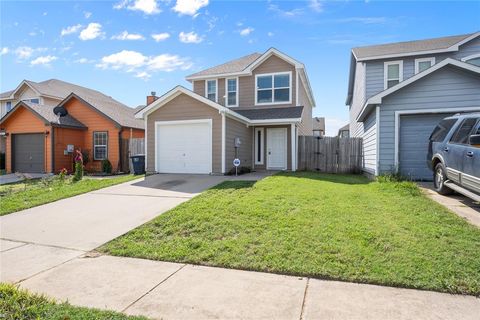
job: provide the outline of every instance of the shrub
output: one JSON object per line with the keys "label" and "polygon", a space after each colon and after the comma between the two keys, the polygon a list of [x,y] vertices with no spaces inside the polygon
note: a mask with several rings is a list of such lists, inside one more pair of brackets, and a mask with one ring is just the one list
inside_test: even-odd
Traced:
{"label": "shrub", "polygon": [[[251,168],[250,167],[242,166],[243,167],[238,167],[238,172],[237,170],[238,175],[246,174],[251,172]],[[235,175],[235,167],[232,167],[227,174],[228,175]]]}
{"label": "shrub", "polygon": [[83,176],[83,157],[81,152],[79,151],[81,150],[76,150],[75,153],[74,162],[75,160],[75,170],[73,180],[75,182],[82,180]]}
{"label": "shrub", "polygon": [[405,177],[402,176],[398,173],[387,173],[377,176],[376,180],[381,183],[395,182],[399,182],[406,181]]}
{"label": "shrub", "polygon": [[66,168],[62,168],[59,173],[58,176],[59,181],[62,183],[65,181],[67,173],[67,169]]}
{"label": "shrub", "polygon": [[107,174],[111,174],[112,170],[112,166],[109,160],[107,159],[103,160],[102,160],[101,164],[102,170],[102,172]]}
{"label": "shrub", "polygon": [[81,152],[83,160],[83,165],[85,166],[89,163],[90,159],[90,157],[89,150],[82,150]]}

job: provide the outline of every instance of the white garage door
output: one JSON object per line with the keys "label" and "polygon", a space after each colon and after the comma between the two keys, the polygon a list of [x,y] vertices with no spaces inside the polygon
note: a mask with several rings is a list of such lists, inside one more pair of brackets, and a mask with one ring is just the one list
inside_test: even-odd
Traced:
{"label": "white garage door", "polygon": [[210,119],[203,120],[156,122],[156,171],[162,173],[195,173],[208,174],[212,172],[212,124]]}

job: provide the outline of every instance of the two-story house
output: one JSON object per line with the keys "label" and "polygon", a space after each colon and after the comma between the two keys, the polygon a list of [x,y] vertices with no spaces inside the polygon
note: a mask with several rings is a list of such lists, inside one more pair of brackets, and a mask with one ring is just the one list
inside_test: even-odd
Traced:
{"label": "two-story house", "polygon": [[146,172],[223,174],[228,173],[234,166],[232,161],[237,158],[241,165],[257,170],[297,170],[297,143],[299,135],[312,135],[312,109],[315,105],[313,95],[304,65],[298,61],[273,48],[262,54],[256,53],[190,75],[186,79],[192,83],[193,91],[179,85],[160,97],[150,97],[147,102],[147,106],[136,113],[136,117],[144,119],[146,130]]}
{"label": "two-story house", "polygon": [[432,180],[432,174],[427,165],[428,138],[434,127],[442,118],[456,113],[480,110],[480,32],[470,34],[415,41],[395,43],[353,48],[351,54],[348,93],[346,103],[349,107],[350,117],[350,135],[354,137],[362,137],[364,146],[364,171],[372,176],[387,173],[397,173],[415,180]]}
{"label": "two-story house", "polygon": [[128,160],[122,159],[121,155],[126,153],[121,144],[123,139],[138,138],[144,138],[144,122],[135,118],[133,109],[98,91],[56,79],[52,79],[40,82],[24,80],[13,90],[0,94],[0,102],[2,109],[2,115],[0,119],[0,142],[6,155],[6,169],[8,173],[14,172],[35,173],[57,173],[65,167],[70,172],[73,168],[73,149],[79,149],[88,154],[89,160],[86,167],[87,171],[101,171],[101,162],[109,159],[115,172],[128,167]]}

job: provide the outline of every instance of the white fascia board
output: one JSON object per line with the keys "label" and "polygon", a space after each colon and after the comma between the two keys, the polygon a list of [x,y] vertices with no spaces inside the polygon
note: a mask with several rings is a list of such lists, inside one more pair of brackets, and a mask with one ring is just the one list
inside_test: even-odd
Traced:
{"label": "white fascia board", "polygon": [[428,69],[413,76],[388,89],[383,91],[367,100],[362,110],[357,117],[356,120],[359,121],[362,117],[365,111],[369,105],[381,104],[383,98],[393,93],[414,82],[448,65],[452,65],[460,68],[480,74],[480,67],[464,62],[450,58],[448,58],[433,66]]}
{"label": "white fascia board", "polygon": [[274,119],[254,120],[250,120],[250,124],[255,125],[269,125],[284,124],[288,124],[297,123],[301,122],[301,118],[286,118],[282,119]]}
{"label": "white fascia board", "polygon": [[225,73],[217,74],[205,75],[195,76],[191,76],[184,78],[188,81],[192,81],[203,80],[219,78],[230,77],[246,76],[251,75],[251,72],[242,71],[240,72]]}

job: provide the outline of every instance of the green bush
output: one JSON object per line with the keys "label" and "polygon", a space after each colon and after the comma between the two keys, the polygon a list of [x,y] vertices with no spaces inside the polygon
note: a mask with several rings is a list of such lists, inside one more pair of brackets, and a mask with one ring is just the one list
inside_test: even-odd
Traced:
{"label": "green bush", "polygon": [[102,170],[103,173],[111,174],[112,172],[112,166],[109,160],[107,159],[104,160],[103,159],[101,164]]}
{"label": "green bush", "polygon": [[83,166],[81,162],[76,162],[75,165],[75,170],[73,180],[74,182],[78,182],[78,181],[82,180],[83,176]]}

